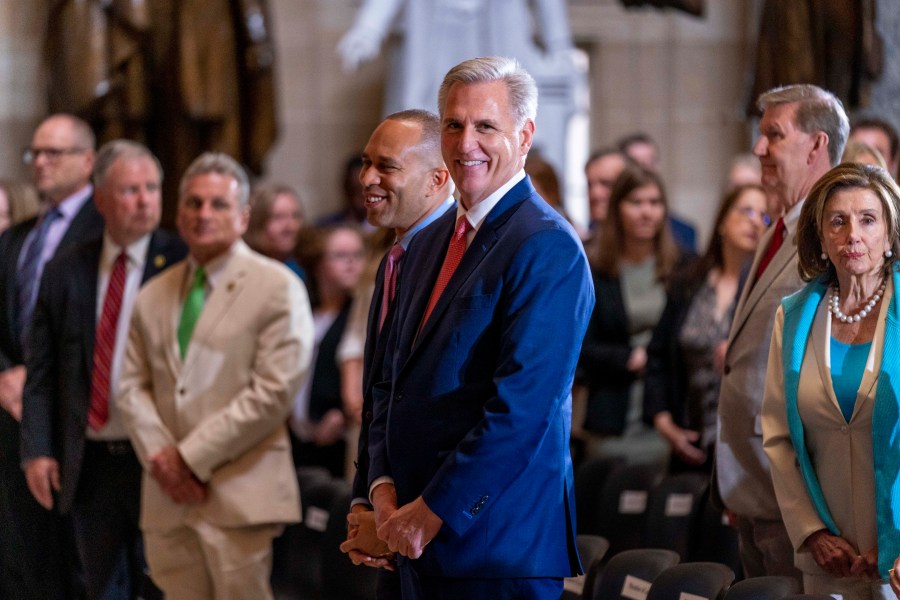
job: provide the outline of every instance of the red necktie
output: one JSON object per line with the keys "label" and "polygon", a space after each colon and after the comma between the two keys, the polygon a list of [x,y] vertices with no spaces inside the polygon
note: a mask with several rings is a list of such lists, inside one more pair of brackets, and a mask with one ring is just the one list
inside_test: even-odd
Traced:
{"label": "red necktie", "polygon": [[402,245],[395,241],[388,255],[384,276],[382,298],[379,321],[379,332],[380,332],[386,317],[389,307],[393,303],[396,291],[398,264],[404,252]]}
{"label": "red necktie", "polygon": [[438,277],[430,297],[420,328],[424,327],[433,309],[462,258],[467,246],[467,233],[473,228],[464,214],[458,220]]}
{"label": "red necktie", "polygon": [[96,330],[94,347],[90,405],[88,412],[88,424],[94,431],[101,429],[108,420],[108,406],[110,391],[110,379],[117,325],[120,312],[125,284],[127,256],[123,250],[116,259],[110,277],[99,322]]}
{"label": "red necktie", "polygon": [[786,228],[782,217],[776,223],[774,231],[765,254],[759,263],[756,275],[756,281],[758,281],[769,264],[774,257],[784,240]]}

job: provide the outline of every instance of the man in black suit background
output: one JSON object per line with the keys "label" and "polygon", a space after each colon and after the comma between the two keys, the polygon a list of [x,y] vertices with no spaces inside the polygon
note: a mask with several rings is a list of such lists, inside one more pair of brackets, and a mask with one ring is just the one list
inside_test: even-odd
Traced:
{"label": "man in black suit background", "polygon": [[139,526],[141,468],[113,400],[126,344],[132,304],[142,283],[185,256],[187,247],[176,236],[157,229],[161,214],[161,169],[155,156],[139,143],[116,139],[99,150],[94,167],[94,202],[105,221],[104,236],[53,259],[45,269],[31,326],[31,349],[26,358],[27,374],[22,425],[22,458],[30,491],[43,508],[71,515],[88,599],[103,598],[120,554],[124,551],[128,559],[131,598],[141,595],[143,563]]}
{"label": "man in black suit background", "polygon": [[95,136],[86,122],[70,115],[57,114],[46,118],[37,128],[23,158],[30,168],[33,181],[45,205],[40,216],[8,229],[0,237],[0,388],[0,466],[0,549],[1,554],[0,595],[4,598],[51,598],[71,596],[74,591],[66,589],[71,583],[61,547],[65,541],[59,521],[35,502],[29,491],[20,465],[19,444],[19,425],[22,409],[22,391],[26,377],[25,362],[29,337],[29,324],[43,267],[51,257],[88,240],[101,237],[103,222],[93,203],[90,179],[94,161]]}
{"label": "man in black suit background", "polygon": [[[369,313],[364,358],[362,425],[360,434],[356,476],[353,483],[353,498],[349,524],[348,539],[341,547],[355,563],[375,567],[387,566],[388,560],[380,553],[387,549],[375,536],[373,512],[368,500],[368,431],[372,418],[372,386],[383,379],[382,364],[390,364],[391,356],[385,356],[386,342],[393,321],[397,318],[392,312],[393,298],[400,281],[405,253],[413,237],[455,206],[452,195],[453,185],[440,152],[440,120],[436,114],[422,110],[406,110],[388,116],[374,131],[363,153],[360,181],[364,188],[367,213],[370,224],[395,230],[396,241],[379,266]],[[389,598],[399,595],[399,582],[386,572],[380,572],[377,598]]]}

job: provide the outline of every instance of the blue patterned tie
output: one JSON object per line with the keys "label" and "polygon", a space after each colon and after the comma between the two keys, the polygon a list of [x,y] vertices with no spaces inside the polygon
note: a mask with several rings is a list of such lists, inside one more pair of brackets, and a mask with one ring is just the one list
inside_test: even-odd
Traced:
{"label": "blue patterned tie", "polygon": [[43,216],[35,228],[31,243],[25,250],[17,275],[17,297],[16,330],[23,347],[27,347],[27,338],[39,288],[40,279],[43,269],[42,255],[45,243],[51,224],[63,214],[57,209],[52,209]]}

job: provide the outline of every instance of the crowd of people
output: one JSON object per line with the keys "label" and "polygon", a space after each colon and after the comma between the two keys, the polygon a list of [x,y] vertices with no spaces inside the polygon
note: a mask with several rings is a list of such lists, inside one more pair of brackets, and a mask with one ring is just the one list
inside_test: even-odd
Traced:
{"label": "crowd of people", "polygon": [[360,568],[378,568],[378,598],[557,598],[564,578],[582,571],[575,545],[573,461],[604,457],[711,475],[713,491],[739,533],[744,576],[785,575],[801,580],[805,591],[861,599],[900,593],[897,482],[900,478],[900,367],[894,358],[900,309],[900,189],[894,181],[900,149],[895,129],[874,116],[851,123],[836,96],[811,84],[775,88],[759,97],[761,119],[753,153],[735,156],[704,249],[698,254],[694,227],[673,213],[660,170],[660,149],[647,134],[634,134],[592,154],[585,167],[590,223],[570,224],[552,164],[531,150],[538,91],[531,76],[513,60],[493,57],[465,61],[447,73],[438,98],[439,115],[414,108],[387,116],[344,170],[345,209],[311,223],[298,191],[279,182],[252,183],[234,158],[210,151],[199,156],[180,177],[175,234],[160,229],[162,174],[157,157],[140,143],[119,139],[97,146],[89,125],[72,115],[54,114],[40,123],[24,156],[33,184],[0,181],[0,514],[0,598],[271,598],[272,540],[301,516],[296,467],[313,465],[353,482],[344,552]]}

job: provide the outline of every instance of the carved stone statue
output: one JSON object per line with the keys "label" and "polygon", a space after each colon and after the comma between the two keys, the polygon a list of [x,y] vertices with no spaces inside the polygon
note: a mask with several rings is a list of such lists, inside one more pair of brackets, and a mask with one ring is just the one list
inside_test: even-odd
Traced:
{"label": "carved stone statue", "polygon": [[[91,122],[101,141],[117,137],[127,137],[145,142],[162,160],[168,186],[175,186],[188,163],[204,150],[217,150],[230,154],[259,174],[264,158],[278,134],[274,108],[274,55],[266,0],[55,0],[50,7],[45,55],[50,69],[49,94],[50,110],[72,112]],[[166,199],[173,202],[177,194],[166,193]]]}
{"label": "carved stone statue", "polygon": [[517,58],[535,78],[540,94],[535,145],[541,147],[543,156],[563,173],[566,160],[567,123],[578,108],[577,99],[586,97],[586,74],[574,66],[573,47],[564,0],[364,0],[353,24],[337,46],[345,67],[350,72],[377,55],[382,44],[396,26],[397,41],[391,48],[384,114],[410,108],[437,110],[437,92],[441,81],[448,70],[463,60],[479,56],[499,55]]}

